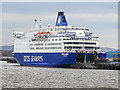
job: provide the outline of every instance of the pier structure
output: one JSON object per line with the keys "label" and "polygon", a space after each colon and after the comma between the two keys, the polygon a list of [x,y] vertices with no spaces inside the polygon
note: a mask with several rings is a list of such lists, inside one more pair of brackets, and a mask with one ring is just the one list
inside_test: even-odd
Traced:
{"label": "pier structure", "polygon": [[76,62],[85,63],[91,63],[95,62],[96,59],[101,59],[99,60],[104,59],[106,59],[106,53],[89,53],[85,52],[87,53],[77,53]]}

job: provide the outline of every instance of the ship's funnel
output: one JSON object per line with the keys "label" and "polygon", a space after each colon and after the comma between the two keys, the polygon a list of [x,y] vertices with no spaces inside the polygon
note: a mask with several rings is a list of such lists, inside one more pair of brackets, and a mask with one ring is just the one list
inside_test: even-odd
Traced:
{"label": "ship's funnel", "polygon": [[61,12],[58,12],[57,20],[56,21],[56,26],[67,26],[68,25],[63,11],[59,11]]}

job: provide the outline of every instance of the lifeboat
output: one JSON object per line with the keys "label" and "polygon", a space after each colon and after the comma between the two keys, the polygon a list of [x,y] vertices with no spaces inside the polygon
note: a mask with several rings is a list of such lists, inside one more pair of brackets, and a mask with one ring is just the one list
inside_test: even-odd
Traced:
{"label": "lifeboat", "polygon": [[51,32],[41,32],[36,34],[33,36],[44,35],[49,34]]}

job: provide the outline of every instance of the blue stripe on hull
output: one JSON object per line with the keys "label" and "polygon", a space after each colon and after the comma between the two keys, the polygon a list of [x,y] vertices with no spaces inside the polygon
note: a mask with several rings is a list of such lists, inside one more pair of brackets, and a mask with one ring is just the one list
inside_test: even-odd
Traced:
{"label": "blue stripe on hull", "polygon": [[12,53],[14,54],[13,57],[15,57],[20,64],[20,65],[27,66],[40,66],[55,67],[63,67],[65,65],[70,65],[75,63],[76,59],[76,53]]}

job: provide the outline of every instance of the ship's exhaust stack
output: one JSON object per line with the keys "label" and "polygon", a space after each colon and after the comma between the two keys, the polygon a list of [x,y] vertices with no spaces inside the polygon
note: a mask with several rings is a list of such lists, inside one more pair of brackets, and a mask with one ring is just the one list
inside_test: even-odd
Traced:
{"label": "ship's exhaust stack", "polygon": [[68,23],[67,22],[63,11],[59,11],[61,12],[58,12],[58,14],[56,22],[56,26],[68,26]]}

